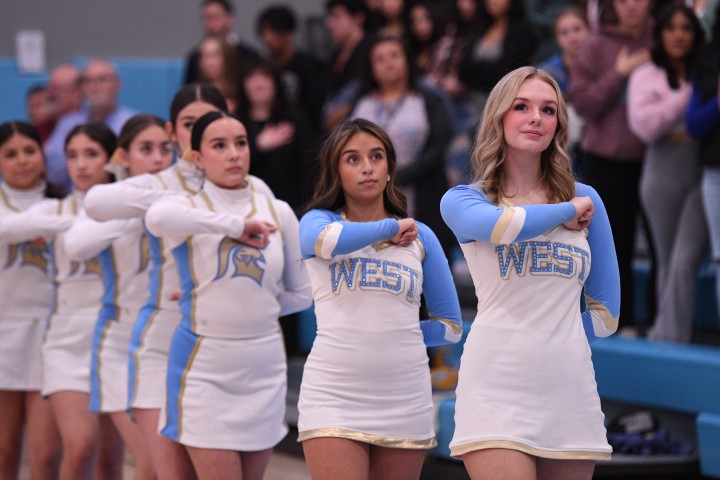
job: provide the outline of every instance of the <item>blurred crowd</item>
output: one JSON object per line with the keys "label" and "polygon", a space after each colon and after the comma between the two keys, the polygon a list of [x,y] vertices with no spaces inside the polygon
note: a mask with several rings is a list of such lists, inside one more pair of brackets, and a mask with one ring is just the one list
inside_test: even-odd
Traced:
{"label": "blurred crowd", "polygon": [[[486,96],[501,76],[519,66],[533,64],[549,72],[559,82],[570,108],[571,152],[577,178],[595,187],[606,203],[612,224],[622,277],[621,328],[636,326],[633,263],[637,256],[637,231],[642,232],[653,267],[647,308],[652,338],[684,342],[691,340],[697,270],[708,258],[708,246],[716,269],[720,255],[720,221],[717,207],[720,194],[720,154],[713,144],[720,135],[720,111],[717,100],[720,35],[716,35],[717,1],[627,0],[546,1],[540,0],[327,0],[323,18],[332,46],[332,55],[299,49],[297,36],[302,20],[288,3],[267,6],[257,16],[254,33],[236,31],[234,4],[227,0],[202,0],[200,8],[205,36],[188,55],[185,83],[202,82],[215,86],[248,128],[253,161],[252,173],[265,181],[275,194],[301,215],[317,171],[316,156],[320,137],[343,120],[364,116],[388,131],[398,151],[398,179],[410,198],[410,214],[432,227],[451,259],[457,243],[440,218],[437,205],[446,188],[471,180],[467,160]],[[122,83],[110,60],[90,60],[82,70],[68,64],[55,67],[47,85],[32,88],[27,95],[28,117],[45,143],[49,182],[70,190],[63,149],[64,138],[73,126],[92,120],[103,120],[116,134],[133,112],[116,101]],[[246,40],[255,35],[263,49],[257,50]]]}

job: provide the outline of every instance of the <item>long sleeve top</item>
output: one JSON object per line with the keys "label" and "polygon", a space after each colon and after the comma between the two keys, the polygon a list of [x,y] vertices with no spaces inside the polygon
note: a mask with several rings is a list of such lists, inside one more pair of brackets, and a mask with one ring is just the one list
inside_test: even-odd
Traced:
{"label": "long sleeve top", "polygon": [[51,199],[43,200],[24,211],[11,216],[2,222],[0,237],[12,242],[24,242],[41,238],[50,245],[51,261],[55,287],[54,313],[72,313],[94,314],[99,310],[102,291],[101,271],[98,258],[94,257],[81,261],[76,261],[68,256],[65,246],[65,233],[72,225],[77,216],[82,212],[84,195],[78,191],[61,200]]}
{"label": "long sleeve top", "polygon": [[[561,224],[574,218],[575,209],[571,202],[503,207],[495,204],[474,186],[462,185],[449,190],[441,201],[440,207],[444,219],[453,231],[461,245],[471,267],[478,297],[479,316],[486,311],[490,314],[503,314],[511,321],[546,322],[545,317],[554,316],[562,318],[567,314],[571,319],[580,309],[580,299],[571,301],[566,295],[576,291],[577,283],[568,283],[562,280],[576,280],[584,289],[585,308],[581,316],[586,335],[590,342],[610,335],[617,329],[619,312],[619,273],[610,225],[605,208],[597,192],[588,186],[576,182],[576,194],[591,197],[595,207],[595,214],[587,231],[587,241],[581,233],[568,230]],[[540,295],[547,295],[541,303],[517,301],[525,295]],[[567,309],[565,315],[560,307],[561,303]]]}
{"label": "long sleeve top", "polygon": [[676,89],[672,89],[669,84],[666,71],[649,61],[635,70],[630,76],[628,88],[628,119],[630,128],[641,140],[647,144],[655,143],[668,133],[685,131],[684,120],[685,114],[692,91],[692,85],[687,83]]}
{"label": "long sleeve top", "polygon": [[149,241],[144,229],[143,222],[139,219],[114,220],[105,222],[98,222],[91,219],[82,212],[65,234],[65,251],[69,258],[76,261],[84,261],[97,256],[102,270],[104,291],[102,299],[103,307],[113,310],[113,317],[116,321],[133,324],[141,307],[145,304],[148,295],[150,258]]}
{"label": "long sleeve top", "polygon": [[[136,218],[143,219],[150,206],[156,201],[168,195],[174,196],[178,195],[193,196],[202,188],[205,174],[193,163],[180,159],[175,165],[155,174],[145,174],[132,177],[120,182],[95,186],[89,190],[85,203],[87,213],[90,218],[99,221]],[[151,265],[150,280],[150,293],[147,306],[177,312],[179,308],[177,298],[181,290],[174,258],[169,248],[157,237],[149,235]],[[274,195],[263,181],[253,176],[247,176],[250,188],[270,196]]]}
{"label": "long sleeve top", "polygon": [[3,182],[0,185],[0,266],[0,318],[25,319],[45,319],[50,310],[53,296],[53,286],[48,246],[44,240],[40,238],[12,242],[8,236],[8,230],[4,223],[6,219],[44,200],[45,185],[27,190],[14,189]]}
{"label": "long sleeve top", "polygon": [[693,90],[685,118],[687,130],[690,135],[699,140],[699,159],[701,164],[707,166],[715,166],[720,165],[720,108],[718,102],[718,69],[717,61],[719,49],[716,45],[710,44],[702,56],[704,60],[693,82]]}
{"label": "long sleeve top", "polygon": [[[319,335],[335,335],[334,331],[365,330],[371,324],[378,325],[363,319],[387,318],[377,333],[394,332],[400,329],[420,329],[426,345],[431,346],[458,342],[462,333],[459,303],[447,260],[434,233],[423,224],[418,222],[419,235],[417,241],[407,247],[398,247],[388,242],[399,230],[398,220],[388,219],[372,222],[346,222],[339,213],[322,210],[314,210],[307,213],[300,222],[301,251],[307,265],[313,290]],[[418,320],[421,293],[425,296],[429,318]]]}
{"label": "long sleeve top", "polygon": [[616,70],[615,64],[619,51],[627,46],[631,53],[644,48],[649,49],[652,43],[651,27],[649,23],[644,32],[636,37],[628,36],[618,31],[617,27],[602,27],[587,39],[570,71],[568,97],[577,113],[586,120],[581,146],[584,151],[618,161],[640,161],[644,154],[644,143],[628,128],[627,109],[627,79]]}
{"label": "long sleeve top", "polygon": [[[180,305],[184,326],[198,335],[227,338],[255,338],[278,332],[278,317],[306,309],[312,301],[307,275],[301,261],[298,235],[298,222],[289,204],[254,191],[249,187],[233,190],[224,189],[206,180],[202,191],[193,197],[168,196],[153,204],[146,214],[146,224],[149,231],[164,240],[172,251],[177,264],[182,290]],[[270,235],[270,241],[262,250],[236,241],[242,235],[246,218],[265,220],[276,225],[279,229]]]}

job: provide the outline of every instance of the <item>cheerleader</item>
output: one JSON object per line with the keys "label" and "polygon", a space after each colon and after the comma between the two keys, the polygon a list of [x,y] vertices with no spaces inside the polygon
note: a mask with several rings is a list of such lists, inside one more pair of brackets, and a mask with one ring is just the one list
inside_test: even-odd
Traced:
{"label": "cheerleader", "polygon": [[202,191],[193,197],[166,197],[155,203],[145,216],[148,229],[173,247],[182,285],[181,310],[183,318],[172,339],[167,378],[168,397],[161,416],[161,434],[186,446],[199,478],[226,478],[261,479],[273,447],[285,436],[286,360],[278,317],[306,309],[311,303],[310,287],[300,257],[297,219],[288,204],[252,190],[247,180],[250,161],[247,133],[242,123],[234,116],[221,112],[211,112],[198,119],[193,129],[191,142],[195,163],[205,172],[206,178]]}
{"label": "cheerleader", "polygon": [[[406,217],[406,196],[395,186],[396,156],[392,142],[383,130],[367,120],[357,119],[343,124],[331,133],[321,149],[321,177],[307,214],[300,223],[301,247],[312,285],[318,326],[317,336],[304,368],[299,401],[298,440],[302,442],[307,464],[314,479],[418,479],[426,450],[436,445],[433,424],[433,404],[426,346],[457,343],[462,335],[460,307],[448,263],[436,236],[427,226]],[[421,294],[426,300],[429,320],[420,320]]]}
{"label": "cheerleader", "polygon": [[30,472],[33,478],[56,478],[60,449],[60,441],[49,402],[41,397],[41,346],[52,301],[52,280],[47,244],[39,238],[20,243],[7,241],[3,221],[9,216],[25,210],[55,193],[44,181],[45,166],[41,138],[29,124],[22,122],[11,122],[0,125],[0,241],[0,315],[0,337],[2,341],[3,359],[0,363],[0,407],[4,420],[0,424],[0,478],[18,478],[23,431],[26,435]]}
{"label": "cheerleader", "polygon": [[103,124],[98,122],[80,125],[72,129],[65,141],[68,171],[74,186],[74,193],[61,200],[44,200],[24,212],[12,216],[6,220],[7,236],[10,241],[28,241],[40,238],[51,243],[51,263],[55,277],[55,298],[42,349],[42,395],[49,396],[53,412],[60,432],[63,453],[60,469],[60,479],[90,478],[95,465],[95,478],[115,478],[121,473],[122,455],[122,444],[110,420],[105,416],[96,417],[89,412],[90,370],[90,357],[93,329],[99,310],[102,291],[99,263],[96,257],[83,262],[70,260],[65,249],[65,232],[82,211],[85,194],[92,185],[109,182],[110,178],[105,166],[116,147],[115,135]]}
{"label": "cheerleader", "polygon": [[[181,288],[174,257],[162,240],[149,234],[151,265],[150,278],[150,294],[135,323],[131,338],[128,389],[128,400],[134,416],[149,443],[155,469],[160,480],[194,479],[192,464],[184,448],[162,436],[157,434],[160,410],[165,400],[165,384],[170,343],[174,332],[181,319],[179,301]],[[216,88],[205,85],[192,84],[184,87],[176,93],[170,107],[170,121],[166,127],[181,156],[174,165],[156,174],[143,174],[113,184],[97,186],[90,191],[86,200],[87,216],[98,221],[138,218],[143,220],[147,210],[154,201],[169,194],[180,193],[189,197],[198,192],[204,180],[204,173],[190,159],[190,137],[193,126],[197,119],[208,112],[226,109],[225,98]],[[272,195],[263,181],[249,176],[248,181],[252,189]]]}
{"label": "cheerleader", "polygon": [[619,309],[619,273],[609,221],[601,199],[592,188],[574,181],[567,152],[568,124],[566,108],[558,85],[546,72],[524,66],[504,76],[489,95],[472,158],[476,183],[452,188],[441,200],[441,214],[460,242],[474,280],[479,308],[463,350],[456,393],[455,430],[450,447],[452,456],[461,457],[472,479],[529,479],[576,480],[592,478],[595,461],[611,458],[588,344],[617,330]]}
{"label": "cheerleader", "polygon": [[[149,245],[142,221],[136,218],[103,222],[97,222],[81,214],[64,236],[67,255],[75,261],[84,261],[99,256],[104,282],[103,305],[95,327],[92,349],[90,409],[94,413],[108,413],[133,456],[136,480],[155,478],[153,463],[144,435],[127,414],[129,349],[132,329],[140,309],[146,301],[149,282]],[[136,115],[127,121],[120,132],[117,149],[110,166],[117,179],[147,173],[154,174],[169,166],[172,160],[172,146],[161,118],[149,115]]]}

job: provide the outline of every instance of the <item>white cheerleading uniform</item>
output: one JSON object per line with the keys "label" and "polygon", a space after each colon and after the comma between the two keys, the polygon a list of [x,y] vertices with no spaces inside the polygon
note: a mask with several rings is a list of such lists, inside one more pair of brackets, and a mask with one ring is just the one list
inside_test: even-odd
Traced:
{"label": "white cheerleading uniform", "polygon": [[[286,361],[278,317],[305,309],[311,305],[310,287],[300,257],[297,220],[292,210],[286,203],[252,191],[249,187],[227,191],[206,180],[202,191],[194,197],[166,197],[152,206],[146,216],[147,228],[173,247],[183,291],[180,303],[183,319],[174,336],[170,351],[167,379],[168,397],[160,419],[160,434],[187,446],[244,451],[256,451],[271,448],[285,436]],[[248,218],[269,221],[278,227],[265,248],[258,249],[238,242]]]}
{"label": "white cheerleading uniform", "polygon": [[104,291],[101,310],[97,320],[93,337],[91,371],[90,411],[96,413],[112,413],[126,410],[128,402],[128,378],[129,352],[132,330],[140,309],[146,303],[149,281],[149,242],[141,219],[114,220],[105,222],[96,222],[82,213],[65,234],[65,250],[71,259],[82,261],[98,256],[103,276]]}
{"label": "white cheerleading uniform", "polygon": [[[307,213],[301,220],[301,245],[313,289],[318,331],[304,368],[299,401],[298,441],[321,437],[338,437],[391,448],[431,448],[436,445],[433,423],[432,392],[426,347],[459,342],[462,333],[459,303],[447,260],[433,231],[418,222],[419,238],[408,247],[399,247],[387,241],[398,232],[398,222],[394,219],[362,223],[344,221],[340,214],[323,210],[314,210]],[[431,320],[420,320],[421,293],[425,297]]]}
{"label": "white cheerleading uniform", "polygon": [[50,243],[55,290],[54,306],[49,321],[42,349],[42,394],[46,396],[59,391],[73,391],[89,393],[92,334],[101,303],[102,283],[98,258],[94,257],[81,262],[70,259],[65,250],[65,233],[81,211],[84,195],[78,191],[61,200],[47,199],[7,220],[9,233],[15,240],[25,241],[41,237]]}
{"label": "white cheerleading uniform", "polygon": [[45,184],[31,190],[18,190],[10,187],[4,183],[0,183],[0,335],[2,346],[2,353],[0,357],[0,390],[27,391],[39,391],[41,387],[41,346],[46,327],[47,318],[52,304],[53,290],[49,253],[46,242],[40,238],[17,242],[9,241],[3,223],[8,217],[25,210],[44,199]]}
{"label": "white cheerleading uniform", "polygon": [[[181,289],[175,261],[170,249],[158,238],[149,234],[151,266],[148,297],[135,322],[131,338],[128,389],[128,407],[158,409],[164,404],[168,353],[172,336],[181,319],[179,300]],[[153,202],[169,194],[180,193],[191,196],[200,191],[204,178],[203,172],[191,162],[179,159],[176,164],[156,174],[143,174],[115,183],[93,187],[88,193],[86,204],[88,215],[98,221],[135,218],[143,219],[147,210]],[[263,181],[254,177],[247,177],[252,188],[272,196],[270,190]]]}
{"label": "white cheerleading uniform", "polygon": [[[610,226],[602,201],[594,190],[582,184],[576,184],[576,195],[592,197],[596,213],[585,232],[565,228],[562,224],[575,218],[575,207],[570,203],[499,207],[491,202],[475,187],[465,185],[453,188],[442,198],[441,209],[444,218],[460,242],[472,275],[478,299],[478,311],[463,350],[456,393],[455,430],[450,447],[452,456],[458,457],[475,450],[497,448],[517,450],[534,456],[556,459],[608,460],[612,450],[608,443],[593,368],[589,343],[616,331],[619,308],[619,276]],[[586,308],[581,308],[582,291]]]}

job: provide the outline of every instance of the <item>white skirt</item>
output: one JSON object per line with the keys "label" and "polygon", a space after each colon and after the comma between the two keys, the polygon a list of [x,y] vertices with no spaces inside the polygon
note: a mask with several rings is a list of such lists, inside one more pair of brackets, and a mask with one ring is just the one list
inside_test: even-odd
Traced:
{"label": "white skirt", "polygon": [[42,348],[42,364],[43,372],[42,395],[46,396],[61,391],[73,391],[85,393],[90,393],[90,373],[92,341],[95,324],[97,320],[97,314],[81,313],[72,313],[52,314],[48,324],[48,328]]}
{"label": "white skirt", "polygon": [[117,321],[116,307],[103,307],[97,322],[93,339],[91,373],[90,411],[94,413],[109,413],[126,411],[128,403],[128,385],[129,349],[133,325]]}
{"label": "white skirt", "polygon": [[15,391],[40,391],[42,383],[41,348],[46,328],[46,319],[29,319],[1,318],[0,323],[0,337],[2,344],[2,353],[0,357],[0,390]]}
{"label": "white skirt", "polygon": [[358,332],[353,332],[353,339],[346,338],[347,342],[332,346],[321,337],[317,337],[304,368],[299,400],[298,441],[321,437],[339,437],[389,448],[428,449],[437,445],[433,425],[433,407],[430,375],[425,347],[418,329],[417,337],[401,331],[394,339],[386,336],[380,342],[375,334],[363,336]]}
{"label": "white skirt", "polygon": [[612,450],[608,443],[589,347],[579,318],[572,332],[538,329],[532,332],[474,324],[464,346],[456,391],[455,430],[450,446],[451,455],[457,458],[472,451],[490,448],[512,449],[542,458],[581,460],[609,460]]}
{"label": "white skirt", "polygon": [[269,336],[253,339],[229,339],[198,336],[181,325],[177,329],[171,346],[167,385],[168,399],[160,414],[160,433],[173,440],[192,447],[241,451],[257,451],[272,448],[283,439],[287,432],[285,421],[285,409],[287,382],[287,365],[282,337],[279,331]]}
{"label": "white skirt", "polygon": [[181,314],[177,312],[143,307],[140,312],[133,328],[130,348],[128,388],[129,408],[159,409],[163,406],[166,396],[166,380],[169,351],[174,332],[181,320]]}

